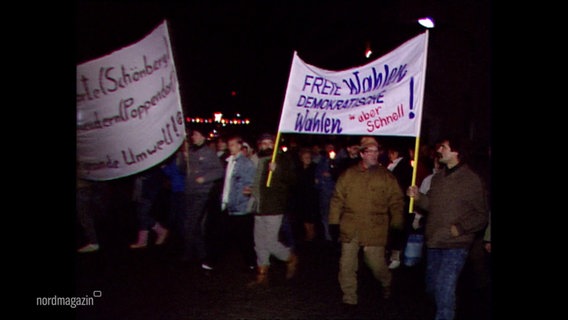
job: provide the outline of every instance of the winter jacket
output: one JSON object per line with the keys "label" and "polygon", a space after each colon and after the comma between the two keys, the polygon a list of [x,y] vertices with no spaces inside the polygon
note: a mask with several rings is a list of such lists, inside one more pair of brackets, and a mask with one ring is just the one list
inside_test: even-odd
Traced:
{"label": "winter jacket", "polygon": [[[186,192],[189,194],[195,193],[204,194],[208,194],[211,190],[215,181],[222,179],[224,173],[222,164],[214,151],[204,144],[200,146],[191,146],[189,150],[188,160],[189,172],[187,175],[187,179]],[[199,177],[203,177],[206,182],[200,184],[195,181]]]}
{"label": "winter jacket", "polygon": [[[251,187],[253,183],[256,168],[252,160],[241,154],[239,154],[235,160],[235,164],[230,181],[229,197],[227,205],[227,210],[229,215],[241,215],[250,213],[250,207],[249,202],[252,196],[243,194],[243,190],[246,186]],[[229,159],[233,159],[230,156]]]}
{"label": "winter jacket", "polygon": [[[485,228],[488,222],[488,211],[486,198],[481,179],[465,164],[461,164],[451,169],[446,168],[434,174],[429,191],[425,194],[421,194],[415,204],[428,211],[425,229],[426,247],[431,248],[469,248],[474,239],[476,232]],[[451,235],[451,225],[456,225],[459,235],[455,236]]]}
{"label": "winter jacket", "polygon": [[367,169],[360,163],[349,168],[341,174],[337,181],[330,205],[329,224],[339,224],[340,232],[340,241],[349,242],[357,235],[360,245],[367,246],[386,246],[389,227],[400,231],[403,227],[403,194],[394,175],[384,167],[379,165]]}
{"label": "winter jacket", "polygon": [[290,209],[291,187],[296,183],[296,177],[293,162],[287,154],[281,153],[276,156],[276,169],[272,175],[270,187],[266,186],[271,158],[270,156],[261,157],[256,170],[255,179],[253,186],[253,194],[257,202],[257,215],[274,215],[287,213]]}

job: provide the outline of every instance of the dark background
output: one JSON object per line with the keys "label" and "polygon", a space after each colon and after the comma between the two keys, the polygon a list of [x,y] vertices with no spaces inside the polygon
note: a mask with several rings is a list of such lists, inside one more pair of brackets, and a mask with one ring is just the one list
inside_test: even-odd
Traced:
{"label": "dark background", "polygon": [[183,107],[187,116],[212,117],[213,111],[220,111],[231,117],[238,112],[252,120],[251,127],[254,133],[266,131],[276,132],[294,50],[308,63],[325,69],[340,70],[365,64],[370,61],[363,56],[368,43],[373,51],[372,59],[377,59],[425,30],[416,21],[419,17],[432,16],[437,26],[430,30],[421,142],[431,143],[445,132],[465,135],[482,146],[489,146],[491,138],[491,7],[489,0],[435,1],[406,0],[360,1],[236,1],[226,2],[204,1],[132,1],[112,2],[79,0],[76,5],[75,26],[76,63],[86,62],[139,41],[165,19],[168,23],[179,81]]}

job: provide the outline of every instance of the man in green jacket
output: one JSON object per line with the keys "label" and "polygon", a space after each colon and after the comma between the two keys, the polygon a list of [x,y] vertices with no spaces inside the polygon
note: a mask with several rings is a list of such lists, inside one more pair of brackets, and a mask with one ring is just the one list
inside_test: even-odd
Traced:
{"label": "man in green jacket", "polygon": [[329,221],[330,225],[339,225],[341,248],[340,266],[338,278],[343,295],[343,304],[354,305],[358,304],[357,287],[358,253],[363,248],[366,264],[371,270],[375,278],[381,282],[383,289],[382,295],[385,299],[389,298],[392,275],[386,264],[385,255],[385,248],[389,229],[403,229],[403,220],[404,196],[394,175],[378,163],[378,142],[372,137],[365,137],[361,139],[360,162],[352,166],[342,173],[338,179],[330,204],[330,212]]}
{"label": "man in green jacket", "polygon": [[[256,280],[250,283],[249,286],[268,285],[268,274],[271,256],[286,262],[287,267],[286,278],[290,279],[295,276],[297,263],[297,256],[290,247],[280,242],[279,235],[282,225],[283,217],[287,213],[290,196],[290,189],[296,181],[292,160],[285,154],[278,154],[275,162],[271,162],[275,141],[274,135],[269,134],[262,134],[259,139],[259,160],[251,192],[256,202],[256,212],[254,222],[254,241],[257,260],[257,273]],[[273,172],[270,187],[265,186],[270,172]]]}

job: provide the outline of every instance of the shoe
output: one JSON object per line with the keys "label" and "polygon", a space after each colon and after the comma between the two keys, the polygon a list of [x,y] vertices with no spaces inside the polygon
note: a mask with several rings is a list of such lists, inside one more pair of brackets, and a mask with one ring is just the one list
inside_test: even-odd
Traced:
{"label": "shoe", "polygon": [[393,269],[395,269],[399,267],[401,263],[400,262],[399,260],[392,260],[389,265],[388,268],[392,270]]}
{"label": "shoe", "polygon": [[400,251],[398,250],[393,250],[391,254],[391,261],[388,267],[390,270],[395,269],[399,267],[401,263],[400,260]]}
{"label": "shoe", "polygon": [[163,244],[165,240],[168,235],[169,231],[158,223],[157,222],[153,228],[152,226],[152,229],[155,233],[156,231],[157,237],[155,243],[155,245],[159,245]]}
{"label": "shoe", "polygon": [[286,274],[286,279],[292,279],[295,275],[297,270],[298,258],[296,254],[292,253],[290,256],[289,260],[286,263],[286,269],[287,267]]}
{"label": "shoe", "polygon": [[257,271],[256,278],[255,280],[247,284],[248,289],[249,288],[253,288],[262,286],[264,287],[268,287],[268,276],[269,266],[259,266]]}
{"label": "shoe", "polygon": [[140,230],[138,233],[138,238],[136,243],[130,245],[130,248],[133,249],[145,248],[147,247],[148,235],[149,231],[147,230]]}
{"label": "shoe", "polygon": [[97,251],[99,250],[99,245],[97,244],[91,244],[91,243],[84,246],[77,250],[77,252],[81,253],[85,253]]}
{"label": "shoe", "polygon": [[202,263],[201,266],[202,269],[208,271],[214,270],[213,269],[213,268],[210,264],[206,263]]}

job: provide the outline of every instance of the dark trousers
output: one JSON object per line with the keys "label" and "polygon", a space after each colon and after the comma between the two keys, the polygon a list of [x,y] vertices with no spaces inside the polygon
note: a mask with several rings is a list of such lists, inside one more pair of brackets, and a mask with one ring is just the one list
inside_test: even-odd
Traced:
{"label": "dark trousers", "polygon": [[82,188],[77,190],[76,194],[77,214],[78,220],[83,230],[83,233],[86,243],[98,244],[98,241],[95,224],[95,218],[100,212],[98,205],[100,205],[101,201],[100,195],[88,188]]}
{"label": "dark trousers", "polygon": [[405,248],[408,238],[408,236],[413,230],[411,225],[414,218],[414,214],[409,214],[409,207],[408,202],[405,202],[404,210],[403,215],[403,229],[389,229],[388,239],[387,246],[387,251],[389,255],[395,250],[400,251],[401,255]]}
{"label": "dark trousers", "polygon": [[256,266],[256,253],[254,249],[254,238],[253,234],[254,224],[254,214],[240,215],[229,215],[225,209],[224,211],[213,213],[216,216],[208,218],[208,234],[207,238],[208,250],[208,262],[216,265],[229,249],[235,247],[240,253],[247,266]]}
{"label": "dark trousers", "polygon": [[187,260],[196,259],[200,261],[204,260],[206,258],[207,254],[204,229],[207,210],[207,203],[209,196],[207,193],[191,193],[186,196],[187,204],[187,215],[184,222],[184,239],[185,237],[183,258]]}
{"label": "dark trousers", "polygon": [[227,232],[228,238],[227,244],[231,243],[233,239],[242,256],[244,261],[247,266],[256,266],[256,253],[254,249],[254,238],[253,234],[254,224],[254,214],[249,214],[245,215],[227,215],[227,224],[228,228]]}
{"label": "dark trousers", "polygon": [[108,185],[104,182],[94,182],[91,186],[77,189],[76,194],[76,208],[77,218],[82,230],[86,243],[98,244],[99,240],[97,236],[97,225],[109,209],[107,197],[109,195],[107,191]]}
{"label": "dark trousers", "polygon": [[180,236],[184,233],[183,223],[186,218],[186,195],[184,191],[180,192],[173,192],[169,195],[170,199],[169,213],[165,220],[165,224],[167,228],[173,231]]}
{"label": "dark trousers", "polygon": [[464,269],[464,273],[467,273],[471,275],[472,285],[475,289],[483,289],[489,287],[491,282],[490,254],[485,251],[483,240],[483,233],[478,233],[473,241]]}

